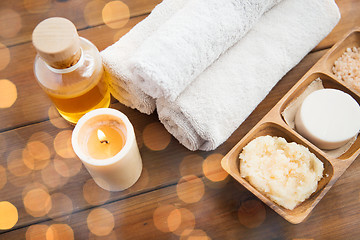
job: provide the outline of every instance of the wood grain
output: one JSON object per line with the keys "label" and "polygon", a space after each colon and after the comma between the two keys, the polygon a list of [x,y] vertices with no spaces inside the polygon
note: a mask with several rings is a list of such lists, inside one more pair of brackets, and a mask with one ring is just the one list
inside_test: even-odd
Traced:
{"label": "wood grain", "polygon": [[[212,188],[207,179],[203,177],[201,179],[205,186],[205,193],[199,201],[191,204],[184,203],[177,194],[178,184],[111,203],[100,206],[110,211],[114,217],[115,221],[114,233],[118,239],[179,239],[178,232],[163,232],[155,225],[154,214],[155,210],[162,206],[169,205],[179,209],[185,208],[194,215],[195,225],[192,224],[189,218],[180,224],[180,229],[184,226],[193,226],[197,230],[201,229],[212,239],[262,239],[265,235],[267,239],[330,239],[336,240],[345,239],[352,239],[360,234],[357,217],[360,213],[360,204],[358,200],[358,195],[352,192],[357,189],[356,183],[360,178],[356,171],[360,166],[360,162],[355,162],[334,186],[317,207],[307,221],[299,225],[293,225],[287,222],[269,208],[264,205],[236,182],[231,180],[220,188]],[[71,215],[66,220],[61,222],[70,226],[74,233],[75,239],[86,239],[94,236],[89,230],[86,220],[93,208]],[[28,228],[22,228],[11,232],[0,235],[0,239],[23,239]],[[59,222],[51,220],[39,223],[48,226]],[[170,214],[164,214],[165,220]],[[104,214],[104,221],[107,219]]]}
{"label": "wood grain", "polygon": [[[38,23],[47,18],[56,16],[67,18],[74,23],[78,30],[86,29],[95,26],[104,25],[102,17],[102,8],[112,0],[71,0],[73,1],[61,0],[52,1],[46,0],[42,1],[30,0],[22,0],[20,1],[0,1],[0,14],[2,14],[0,22],[0,42],[7,46],[11,46],[24,43],[31,41],[31,35],[33,30]],[[150,13],[155,6],[161,2],[161,0],[123,0],[122,2],[128,6],[131,18]]]}
{"label": "wood grain", "polygon": [[[202,167],[204,160],[214,154],[218,157],[226,154],[247,132],[251,130],[284,95],[328,50],[346,32],[360,24],[359,11],[359,0],[337,0],[342,16],[340,23],[315,49],[281,79],[268,95],[227,141],[214,151],[208,152],[191,152],[187,150],[172,137],[167,147],[158,151],[152,150],[144,141],[144,130],[155,129],[160,125],[156,114],[148,116],[117,103],[111,105],[126,114],[134,126],[146,170],[136,185],[128,190],[121,192],[94,194],[91,204],[84,194],[85,188],[90,188],[91,192],[98,193],[99,189],[91,183],[91,177],[83,167],[74,176],[60,178],[57,171],[47,170],[55,162],[69,164],[71,171],[75,171],[79,160],[64,149],[59,153],[59,148],[66,146],[66,140],[60,140],[60,146],[55,147],[55,138],[63,133],[69,134],[72,127],[65,124],[63,118],[57,118],[52,111],[48,114],[51,104],[34,79],[32,68],[35,52],[30,42],[30,35],[36,24],[47,17],[56,16],[66,17],[73,21],[79,30],[79,35],[89,39],[101,50],[112,44],[146,16],[160,0],[123,0],[129,6],[131,18],[128,23],[120,29],[112,29],[103,23],[100,14],[102,7],[111,0],[97,0],[100,7],[88,7],[90,16],[84,13],[87,5],[91,0],[68,0],[41,1],[24,0],[20,1],[0,1],[0,42],[10,48],[10,62],[5,69],[0,69],[0,79],[8,79],[16,85],[18,92],[18,98],[12,107],[0,110],[1,121],[0,128],[0,166],[5,170],[0,177],[0,186],[5,174],[7,182],[4,187],[0,188],[0,201],[9,201],[15,205],[19,212],[19,221],[13,229],[0,231],[0,239],[28,239],[26,233],[31,226],[58,224],[66,224],[73,230],[75,239],[189,239],[185,236],[179,237],[179,228],[175,233],[159,231],[159,226],[155,226],[154,213],[159,207],[169,205],[178,209],[185,208],[187,220],[180,227],[183,231],[185,226],[192,226],[191,215],[195,220],[195,234],[213,239],[264,239],[264,235],[269,239],[353,239],[360,235],[359,224],[360,209],[359,186],[359,160],[353,163],[316,207],[307,221],[295,226],[287,222],[264,204],[232,178],[227,177],[225,181],[213,182],[207,178]],[[32,183],[40,183],[48,189],[50,195],[61,194],[71,200],[72,207],[59,208],[54,212],[36,217],[30,215],[25,208],[23,195]],[[87,224],[87,218],[92,210],[107,208],[114,218],[114,230],[111,236],[98,237],[91,233]],[[46,169],[30,170],[21,167],[23,158],[28,159],[31,146],[34,156],[41,158],[48,150],[49,158],[41,163],[47,162]],[[179,213],[175,211],[172,216],[173,229],[180,222]],[[31,2],[33,7],[30,11],[25,8],[26,2]],[[49,8],[45,10],[42,3],[50,2]],[[167,138],[165,131],[159,137]],[[182,199],[193,200],[186,204]],[[159,224],[161,229],[170,227]],[[10,14],[3,10],[11,9]],[[17,24],[20,15],[21,25]],[[191,185],[193,179],[197,184]],[[102,219],[108,221],[112,217]],[[193,176],[184,178],[187,174]],[[178,195],[178,189],[183,193]]]}

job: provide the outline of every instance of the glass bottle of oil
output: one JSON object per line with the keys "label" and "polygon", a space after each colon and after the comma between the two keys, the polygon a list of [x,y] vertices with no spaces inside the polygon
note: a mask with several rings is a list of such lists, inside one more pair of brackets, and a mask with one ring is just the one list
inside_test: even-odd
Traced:
{"label": "glass bottle of oil", "polygon": [[104,72],[101,57],[96,47],[88,40],[78,36],[76,28],[72,22],[64,18],[55,17],[47,19],[38,24],[33,32],[32,38],[33,44],[38,53],[35,59],[34,67],[34,71],[37,81],[52,101],[61,115],[69,122],[75,124],[86,113],[97,108],[105,108],[109,106],[110,102],[110,93]]}

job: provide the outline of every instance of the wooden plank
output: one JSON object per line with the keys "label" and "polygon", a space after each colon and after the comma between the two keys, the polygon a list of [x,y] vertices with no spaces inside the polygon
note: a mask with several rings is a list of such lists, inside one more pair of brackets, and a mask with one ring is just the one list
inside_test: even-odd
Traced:
{"label": "wooden plank", "polygon": [[[52,1],[48,0],[42,1],[29,0],[19,1],[8,1],[2,0],[0,3],[0,42],[6,46],[10,46],[31,41],[31,35],[33,30],[38,23],[46,18],[58,16],[67,18],[73,22],[78,29],[84,29],[90,27],[104,24],[102,17],[102,10],[106,4],[113,0],[82,0],[62,1],[64,0]],[[130,13],[130,17],[134,17],[147,14],[158,4],[162,1],[160,0],[123,0],[122,2],[127,5]]]}
{"label": "wooden plank", "polygon": [[[88,208],[92,205],[85,201],[82,189],[91,178],[83,167],[75,176],[69,176],[60,171],[63,165],[65,169],[68,163],[74,167],[74,171],[81,165],[71,150],[71,145],[65,145],[67,141],[72,129],[59,115],[47,121],[0,133],[0,166],[6,170],[8,182],[0,191],[1,201],[11,201],[18,208],[21,217],[16,227],[23,226],[48,219],[50,215],[44,214],[39,217],[26,213],[23,192],[34,183],[39,183],[46,187],[49,194],[61,193],[71,197],[73,208],[67,210],[62,209],[59,214],[66,214]],[[158,120],[156,114],[148,116],[117,103],[112,106],[127,115],[134,126],[144,163],[145,172],[141,183],[127,191],[109,194],[106,202],[116,201],[137,194],[143,193],[163,186],[167,186],[176,183],[182,176],[178,169],[181,165],[193,174],[198,176],[203,175],[201,167],[202,160],[214,153],[225,155],[251,128],[256,122],[260,120],[285,93],[326,51],[320,51],[309,55],[296,67],[286,75],[260,105],[228,140],[215,151],[211,152],[190,152],[177,142],[163,127]],[[37,159],[35,169],[29,170],[27,166],[33,166],[34,158]],[[190,156],[195,159],[190,162],[182,162]],[[153,137],[156,133],[160,134],[159,140]],[[46,153],[45,157],[37,154]],[[157,133],[150,129],[158,129]],[[163,149],[157,152],[156,148]],[[149,138],[151,143],[147,142]],[[155,144],[155,146],[148,145]]]}
{"label": "wooden plank", "polygon": [[[43,236],[49,227],[53,228],[60,227],[52,224],[64,224],[69,231],[60,232],[58,236],[68,239],[98,239],[95,234],[107,234],[101,239],[189,239],[190,235],[197,239],[259,239],[286,239],[352,239],[360,234],[359,224],[360,208],[359,196],[355,193],[358,188],[357,183],[360,179],[358,172],[360,161],[354,163],[313,211],[312,215],[303,224],[293,225],[287,222],[232,179],[226,179],[223,183],[219,182],[215,184],[206,178],[186,177],[187,181],[181,181],[174,185],[94,208],[75,213],[65,218],[52,220],[40,223],[44,229],[39,231],[38,237]],[[0,235],[0,239],[23,239],[27,236],[35,236],[32,230],[40,227],[36,225],[31,227],[23,228]],[[188,188],[193,190],[187,192]],[[98,218],[94,220],[96,214]]]}

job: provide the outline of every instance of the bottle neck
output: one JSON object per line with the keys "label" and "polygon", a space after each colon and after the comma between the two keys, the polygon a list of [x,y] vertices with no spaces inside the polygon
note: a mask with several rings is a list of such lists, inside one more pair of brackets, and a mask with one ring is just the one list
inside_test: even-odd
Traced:
{"label": "bottle neck", "polygon": [[[84,63],[84,56],[82,48],[80,46],[80,48],[77,52],[67,64],[63,64],[65,63],[65,61],[60,65],[51,64],[51,65],[44,61],[47,67],[53,72],[62,74],[71,72],[75,70]],[[61,68],[58,66],[62,66]]]}

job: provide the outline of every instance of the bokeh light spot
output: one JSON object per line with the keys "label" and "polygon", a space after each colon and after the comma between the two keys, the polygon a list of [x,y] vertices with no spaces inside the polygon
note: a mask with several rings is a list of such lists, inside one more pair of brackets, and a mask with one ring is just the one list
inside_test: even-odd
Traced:
{"label": "bokeh light spot", "polygon": [[209,240],[212,239],[208,236],[207,236],[206,232],[202,231],[204,230],[198,229],[194,229],[196,230],[193,230],[190,234],[181,236],[180,240]]}
{"label": "bokeh light spot", "polygon": [[206,177],[210,180],[216,182],[225,180],[228,175],[228,173],[222,169],[221,165],[221,161],[223,157],[223,155],[215,153],[210,155],[204,160],[203,165],[203,171]]}
{"label": "bokeh light spot", "polygon": [[48,227],[47,225],[37,224],[39,225],[32,225],[27,229],[26,234],[26,240],[47,240],[46,238],[46,234]]}
{"label": "bokeh light spot", "polygon": [[61,159],[59,157],[55,157],[55,158],[53,161],[55,169],[61,176],[69,178],[70,177],[72,177],[79,173],[82,167],[82,162],[78,159],[77,158]]}
{"label": "bokeh light spot", "polygon": [[21,17],[20,14],[13,10],[8,8],[4,8],[6,9],[0,9],[0,36],[4,37],[5,38],[10,38],[15,36],[19,32],[22,27]]}
{"label": "bokeh light spot", "polygon": [[24,196],[23,200],[25,208],[25,209],[28,213],[34,217],[41,217],[47,214],[50,210],[52,206],[52,202],[50,196],[45,187],[35,187],[27,191],[25,188],[23,195],[25,195]]}
{"label": "bokeh light spot", "polygon": [[194,175],[188,175],[183,177],[182,177],[178,183],[176,188],[178,197],[183,201],[187,203],[194,203],[200,201],[204,194],[205,190],[204,184],[202,180],[196,176]]}
{"label": "bokeh light spot", "polygon": [[112,231],[114,227],[115,224],[114,217],[111,212],[104,208],[99,208],[95,209],[92,209],[87,218],[87,224],[90,231],[94,234],[98,236],[104,236],[109,235]]}
{"label": "bokeh light spot", "polygon": [[130,18],[130,12],[128,6],[124,3],[120,1],[111,1],[106,4],[102,11],[102,15],[103,21],[105,24],[111,28],[116,29],[120,28],[126,25]]}
{"label": "bokeh light spot", "polygon": [[83,187],[83,194],[84,198],[89,204],[94,205],[99,205],[104,203],[108,200],[110,196],[110,192],[98,186],[92,178],[88,180],[87,180]]}
{"label": "bokeh light spot", "polygon": [[153,219],[155,227],[159,230],[163,232],[172,232],[176,230],[180,225],[181,221],[181,214],[180,212],[175,206],[171,205],[162,205],[155,209],[154,213],[153,214]]}
{"label": "bokeh light spot", "polygon": [[7,161],[7,165],[8,169],[13,175],[18,176],[26,176],[30,174],[31,170],[24,164],[22,152],[24,152],[20,149],[19,149],[11,152],[8,156]]}
{"label": "bokeh light spot", "polygon": [[64,158],[74,158],[75,156],[71,143],[71,137],[72,133],[71,130],[64,130],[60,132],[59,132],[55,138],[54,141],[54,146],[56,153],[60,156]]}
{"label": "bokeh light spot", "polygon": [[46,239],[49,240],[62,240],[66,239],[67,240],[74,240],[74,233],[72,229],[69,225],[65,224],[52,224],[47,230],[46,235]]}
{"label": "bokeh light spot", "polygon": [[[6,79],[0,79],[0,108],[8,108],[12,106],[15,102],[17,98],[17,89],[15,84],[10,81]],[[0,18],[1,20],[1,16],[0,14]],[[0,13],[1,15],[1,10]],[[1,35],[1,30],[0,32]]]}
{"label": "bokeh light spot", "polygon": [[89,26],[93,26],[98,25],[103,23],[102,16],[102,10],[106,4],[106,2],[101,0],[93,0],[89,2],[88,2],[85,7],[84,10],[84,16],[85,20]]}
{"label": "bokeh light spot", "polygon": [[171,140],[171,136],[164,127],[161,123],[157,122],[153,123],[151,123],[145,127],[144,131],[143,132],[143,139],[145,146],[149,148],[150,150],[157,151],[164,150],[169,144]]}
{"label": "bokeh light spot", "polygon": [[48,11],[51,5],[51,0],[24,0],[24,6],[26,10],[30,13],[42,13]]}
{"label": "bokeh light spot", "polygon": [[180,164],[180,168],[179,168],[181,176],[192,175],[198,174],[198,173],[202,171],[202,164],[204,159],[199,155],[195,154],[191,154],[184,157]]}
{"label": "bokeh light spot", "polygon": [[4,45],[1,42],[0,44],[0,57],[1,55],[0,62],[0,70],[2,70],[6,68],[10,61],[10,52],[8,48]]}
{"label": "bokeh light spot", "polygon": [[38,141],[30,141],[26,146],[26,147],[23,151],[22,155],[24,164],[30,169],[35,170],[43,169],[45,167],[49,164],[50,156],[50,151],[48,147],[42,142]]}
{"label": "bokeh light spot", "polygon": [[56,170],[53,163],[51,163],[41,171],[41,176],[43,181],[48,187],[53,188],[57,188],[61,187],[67,183],[68,178],[66,178],[60,175]]}
{"label": "bokeh light spot", "polygon": [[0,190],[4,187],[7,182],[7,177],[6,170],[1,164],[0,167]]}
{"label": "bokeh light spot", "polygon": [[180,210],[179,208],[181,222],[179,226],[173,233],[179,236],[182,236],[187,235],[191,232],[192,232],[195,226],[195,217],[193,213],[187,209],[185,208],[181,208]]}
{"label": "bokeh light spot", "polygon": [[66,195],[62,193],[55,193],[51,195],[52,205],[52,206],[48,214],[49,217],[55,220],[57,220],[54,218],[57,218],[65,213],[67,214],[71,214],[73,210],[73,204],[71,199]]}
{"label": "bokeh light spot", "polygon": [[17,223],[18,219],[18,212],[16,207],[11,203],[7,201],[1,201],[0,204],[0,230],[4,230],[11,229]]}
{"label": "bokeh light spot", "polygon": [[57,128],[62,129],[70,127],[69,123],[63,118],[60,115],[54,106],[53,105],[49,107],[48,113],[49,119],[52,125],[56,127]]}
{"label": "bokeh light spot", "polygon": [[247,200],[242,203],[238,211],[238,217],[241,224],[248,228],[255,228],[262,224],[266,218],[266,210],[264,206],[260,201],[256,200]]}

